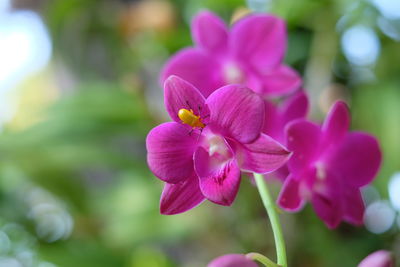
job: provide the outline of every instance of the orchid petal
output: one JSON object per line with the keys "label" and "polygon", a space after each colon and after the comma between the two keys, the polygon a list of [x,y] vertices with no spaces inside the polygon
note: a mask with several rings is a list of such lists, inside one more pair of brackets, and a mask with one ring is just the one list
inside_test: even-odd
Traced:
{"label": "orchid petal", "polygon": [[232,29],[230,39],[230,45],[234,56],[240,61],[247,62],[252,67],[257,70],[263,75],[268,73],[272,69],[280,65],[283,59],[286,48],[286,27],[285,23],[282,19],[269,15],[250,15],[236,22]]}
{"label": "orchid petal", "polygon": [[374,137],[365,133],[359,132],[352,132],[347,134],[342,144],[338,147],[336,151],[328,161],[331,168],[335,171],[336,175],[341,177],[348,184],[354,187],[360,187],[369,184],[375,177],[379,169],[382,159],[382,154],[377,139]]}
{"label": "orchid petal", "polygon": [[196,172],[200,179],[200,188],[204,196],[211,201],[218,204],[228,206],[232,204],[237,194],[240,183],[240,170],[235,160],[233,159],[222,162],[215,156],[210,156],[208,152],[200,146],[195,153],[194,159]]}
{"label": "orchid petal", "polygon": [[249,143],[257,139],[262,129],[264,118],[264,102],[260,97],[249,89],[238,85],[227,85],[217,90],[207,98],[206,103],[210,111],[210,115],[209,126],[215,131],[225,136],[231,137],[242,143]]}
{"label": "orchid petal", "polygon": [[316,213],[325,223],[330,229],[336,228],[339,224],[341,220],[342,215],[339,208],[339,204],[335,200],[331,199],[328,199],[323,196],[318,195],[314,195],[312,199],[313,206]]}
{"label": "orchid petal", "polygon": [[299,75],[296,71],[289,67],[284,65],[280,65],[263,76],[263,85],[261,93],[270,96],[279,96],[293,92],[301,87],[302,81]]}
{"label": "orchid petal", "polygon": [[267,177],[272,177],[283,183],[287,178],[290,173],[288,169],[287,164],[285,164],[285,165],[273,172],[272,172],[270,176]]}
{"label": "orchid petal", "polygon": [[287,147],[289,151],[293,151],[293,154],[291,158],[288,163],[289,170],[296,173],[303,170],[303,168],[307,167],[311,160],[315,158],[319,149],[319,145],[321,132],[319,126],[308,121],[300,119],[292,122],[286,128],[287,143]]}
{"label": "orchid petal", "polygon": [[350,124],[350,116],[348,107],[345,103],[341,101],[337,101],[331,108],[324,123],[322,127],[322,131],[324,140],[324,144],[328,145],[331,144],[335,144],[341,141],[345,136],[348,131]]}
{"label": "orchid petal", "polygon": [[146,140],[147,153],[147,160],[151,171],[160,179],[169,183],[177,183],[186,179],[192,175],[193,169],[193,154],[197,145],[198,134],[194,132],[190,134],[186,127],[176,122],[167,122],[169,123],[164,123],[152,129],[149,133]]}
{"label": "orchid petal", "polygon": [[[264,87],[263,80],[260,74],[256,72],[250,68],[244,68],[243,66],[243,81],[239,82],[226,82],[226,84],[232,84],[237,83],[246,85],[249,88],[256,93],[262,95]],[[242,63],[241,65],[246,65]]]}
{"label": "orchid petal", "polygon": [[328,227],[332,229],[337,227],[341,221],[344,212],[342,202],[343,190],[340,183],[337,178],[331,172],[326,172],[323,180],[318,179],[321,177],[316,179],[316,184],[314,184],[313,193],[311,200],[313,206],[316,213],[325,223]]}
{"label": "orchid petal", "polygon": [[267,100],[265,100],[265,118],[262,132],[270,136],[278,141],[283,143],[287,141],[285,140],[284,139],[284,130],[282,124],[283,124],[280,111],[277,105],[271,101]]}
{"label": "orchid petal", "polygon": [[214,70],[222,68],[213,56],[209,55],[203,50],[195,48],[186,48],[171,57],[164,67],[161,77],[162,81],[165,81],[170,75],[176,75],[189,82],[201,92],[206,97],[216,89],[224,85],[221,72]]}
{"label": "orchid petal", "polygon": [[200,47],[211,52],[223,52],[227,47],[228,33],[227,28],[224,22],[219,17],[212,13],[208,11],[203,11],[196,16],[192,22],[192,34],[194,42]]}
{"label": "orchid petal", "polygon": [[206,266],[209,267],[258,267],[258,265],[253,261],[246,257],[245,255],[241,254],[228,254],[219,257],[215,259]]}
{"label": "orchid petal", "polygon": [[206,199],[201,192],[199,185],[199,180],[196,174],[193,171],[192,175],[185,180],[177,184],[170,184],[166,183],[164,187],[160,202],[160,210],[161,214],[167,215],[171,215],[181,213],[191,209],[198,205]]}
{"label": "orchid petal", "polygon": [[308,111],[308,99],[306,95],[302,90],[300,92],[292,96],[285,101],[282,106],[279,107],[275,104],[269,101],[265,101],[265,119],[263,131],[265,133],[278,141],[278,142],[285,143],[286,141],[284,137],[284,127],[290,122],[296,119],[305,118]]}
{"label": "orchid petal", "polygon": [[288,99],[284,104],[282,108],[282,120],[283,120],[285,124],[293,120],[301,118],[305,118],[307,115],[309,107],[309,103],[308,98],[304,91],[302,89],[301,91],[297,93]]}
{"label": "orchid petal", "polygon": [[295,212],[300,210],[304,207],[305,202],[303,198],[300,193],[300,186],[299,182],[296,178],[291,175],[289,175],[286,179],[283,186],[278,198],[277,203],[280,207],[286,210],[291,212]]}
{"label": "orchid petal", "polygon": [[165,100],[165,104],[167,111],[172,119],[177,122],[181,122],[178,116],[179,110],[183,108],[194,111],[194,113],[201,116],[209,112],[205,110],[205,99],[201,93],[192,85],[188,82],[172,74],[165,82],[164,88]]}
{"label": "orchid petal", "polygon": [[289,158],[290,154],[283,146],[273,139],[267,135],[261,133],[260,137],[253,142],[249,144],[243,144],[243,147],[239,146],[240,150],[236,152],[238,157],[242,157],[241,169],[246,171],[260,173],[262,174],[274,171],[284,165]]}
{"label": "orchid petal", "polygon": [[363,219],[365,208],[365,207],[361,194],[360,190],[349,187],[348,187],[344,189],[345,196],[344,194],[343,198],[344,216],[343,215],[344,220],[352,224],[357,225],[362,225],[363,223]]}

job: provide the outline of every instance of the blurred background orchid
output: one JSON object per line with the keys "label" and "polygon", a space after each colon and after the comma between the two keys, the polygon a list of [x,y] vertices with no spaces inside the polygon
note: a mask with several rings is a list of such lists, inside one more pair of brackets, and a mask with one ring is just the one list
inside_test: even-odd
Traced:
{"label": "blurred background orchid", "polygon": [[[395,258],[400,256],[400,163],[398,159],[400,128],[400,4],[398,0],[325,0],[321,1],[257,0],[121,0],[117,1],[93,0],[0,0],[0,267],[111,266],[144,267],[204,266],[213,259],[225,254],[244,254],[253,251],[274,255],[274,244],[261,203],[250,181],[243,182],[234,204],[229,208],[206,203],[181,215],[167,216],[159,215],[159,199],[164,184],[154,178],[146,164],[145,138],[150,129],[168,119],[159,78],[164,64],[172,54],[192,44],[190,29],[191,19],[201,10],[208,9],[230,23],[253,11],[267,12],[285,19],[288,29],[288,45],[284,63],[297,71],[304,79],[303,85],[310,98],[310,118],[321,121],[326,115],[332,103],[339,99],[348,102],[352,116],[351,128],[369,132],[378,138],[383,151],[383,164],[373,184],[361,189],[366,208],[361,228],[342,223],[336,230],[328,230],[309,205],[299,214],[280,214],[289,254],[289,266],[306,267],[357,266],[368,254],[381,249],[392,251]],[[275,181],[272,194],[277,197],[282,183]]]}

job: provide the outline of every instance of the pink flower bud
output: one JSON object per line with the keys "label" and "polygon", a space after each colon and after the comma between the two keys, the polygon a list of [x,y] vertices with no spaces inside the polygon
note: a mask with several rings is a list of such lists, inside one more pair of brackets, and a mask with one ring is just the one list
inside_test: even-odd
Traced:
{"label": "pink flower bud", "polygon": [[258,267],[258,265],[253,261],[246,257],[245,255],[241,254],[228,254],[219,257],[210,262],[207,267]]}
{"label": "pink flower bud", "polygon": [[379,250],[379,251],[374,252],[366,257],[364,260],[362,260],[358,267],[394,267],[394,261],[390,252],[388,251],[383,250]]}

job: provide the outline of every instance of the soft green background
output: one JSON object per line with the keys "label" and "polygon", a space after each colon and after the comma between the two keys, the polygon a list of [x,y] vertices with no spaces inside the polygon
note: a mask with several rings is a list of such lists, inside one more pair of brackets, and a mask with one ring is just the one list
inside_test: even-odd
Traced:
{"label": "soft green background", "polygon": [[[16,257],[27,266],[104,267],[116,266],[139,267],[205,266],[211,259],[223,254],[257,251],[274,258],[274,246],[268,222],[255,188],[246,177],[243,181],[237,199],[232,207],[222,207],[206,202],[191,211],[175,216],[162,216],[157,212],[162,183],[151,174],[146,165],[145,136],[152,127],[167,119],[162,104],[162,92],[158,79],[159,70],[170,54],[191,43],[189,24],[190,18],[199,10],[206,8],[215,12],[227,21],[247,3],[239,0],[186,0],[156,1],[55,0],[51,1],[17,1],[18,7],[34,9],[41,14],[48,28],[53,43],[53,56],[47,68],[16,87],[21,104],[15,118],[4,126],[0,134],[0,257]],[[381,13],[367,1],[277,0],[270,10],[288,20],[289,42],[286,61],[304,75],[313,103],[312,118],[321,119],[332,96],[345,98],[350,104],[353,117],[352,128],[371,132],[379,138],[384,152],[384,163],[375,184],[383,198],[387,198],[387,184],[391,175],[400,169],[400,74],[400,44],[380,31],[376,22]],[[336,230],[328,230],[308,206],[298,214],[281,214],[288,248],[290,267],[352,267],[371,252],[383,248],[399,252],[400,238],[398,226],[379,236],[363,228],[343,224]],[[368,68],[375,77],[371,80],[360,80],[354,68],[346,59],[341,49],[340,39],[344,29],[360,23],[372,27],[380,39],[381,51],[377,63]],[[318,79],[331,81],[323,87],[313,86]],[[66,72],[68,81],[53,78]],[[274,183],[272,192],[277,195],[280,184]],[[148,21],[159,18],[160,22],[152,23]]]}

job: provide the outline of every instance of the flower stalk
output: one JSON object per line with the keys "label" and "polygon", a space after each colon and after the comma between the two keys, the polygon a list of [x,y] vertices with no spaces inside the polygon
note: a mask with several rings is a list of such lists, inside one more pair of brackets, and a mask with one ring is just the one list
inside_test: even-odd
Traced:
{"label": "flower stalk", "polygon": [[263,264],[264,266],[269,267],[279,267],[281,266],[277,264],[265,256],[261,254],[252,252],[253,253],[250,253],[246,254],[246,257],[254,261],[257,261]]}
{"label": "flower stalk", "polygon": [[279,219],[277,212],[276,206],[272,199],[270,194],[266,183],[263,176],[260,174],[254,173],[254,175],[257,187],[264,206],[267,212],[271,225],[273,232],[276,249],[277,257],[277,261],[278,265],[283,267],[287,267],[286,249],[283,234]]}

